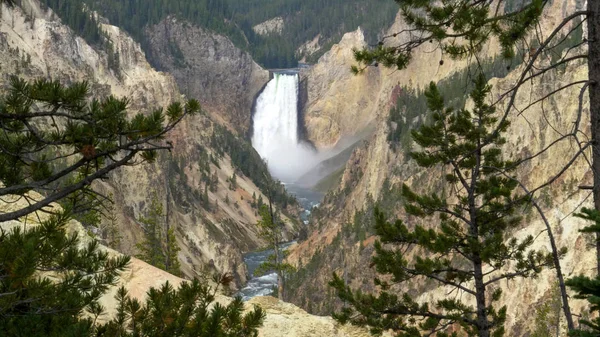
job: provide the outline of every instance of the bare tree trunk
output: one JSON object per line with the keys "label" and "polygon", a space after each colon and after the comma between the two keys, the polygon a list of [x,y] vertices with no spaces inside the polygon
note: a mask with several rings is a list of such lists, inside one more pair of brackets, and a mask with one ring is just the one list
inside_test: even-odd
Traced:
{"label": "bare tree trunk", "polygon": [[[569,304],[568,297],[559,257],[558,253],[558,249],[556,245],[555,239],[549,222],[546,217],[541,208],[537,203],[538,202],[533,201],[534,206],[538,211],[544,222],[548,233],[550,244],[551,244],[553,260],[557,276],[559,289],[561,296],[562,308],[567,322],[567,326],[569,331],[573,331],[575,329],[572,315]],[[557,334],[560,329],[557,327]]]}
{"label": "bare tree trunk", "polygon": [[[168,272],[171,266],[170,255],[171,257],[170,247],[171,249],[169,231],[170,231],[169,216],[169,202],[170,190],[169,186],[170,168],[171,163],[168,159],[166,163],[167,166],[165,180],[165,192],[166,196],[165,215],[166,237],[166,245],[165,268]],[[170,153],[170,159],[172,159],[172,155]]]}
{"label": "bare tree trunk", "polygon": [[[593,196],[595,209],[600,212],[600,146],[599,142],[600,134],[600,1],[596,0],[587,0],[587,9],[589,13],[587,18],[588,30],[588,41],[589,49],[588,66],[590,85],[589,89],[590,103],[589,101],[592,138],[592,145],[593,153],[592,157],[593,183]],[[600,233],[596,233],[596,240],[597,273],[600,273]]]}
{"label": "bare tree trunk", "polygon": [[283,274],[280,267],[281,267],[282,259],[280,255],[279,240],[279,229],[277,228],[275,216],[273,209],[272,202],[272,193],[271,186],[268,185],[269,210],[272,224],[274,228],[275,232],[273,236],[274,238],[273,246],[274,246],[275,259],[275,263],[278,269],[276,271],[278,282],[278,297],[280,300],[284,300],[284,285]]}

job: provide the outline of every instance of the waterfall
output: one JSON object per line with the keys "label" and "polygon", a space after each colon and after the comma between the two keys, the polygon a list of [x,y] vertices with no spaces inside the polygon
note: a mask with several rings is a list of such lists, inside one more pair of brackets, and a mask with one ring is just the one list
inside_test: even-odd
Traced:
{"label": "waterfall", "polygon": [[314,165],[315,152],[299,140],[298,133],[298,74],[291,74],[275,73],[273,78],[267,85],[256,101],[253,122],[253,128],[252,145],[267,163],[270,171],[275,176],[285,182],[292,182]]}

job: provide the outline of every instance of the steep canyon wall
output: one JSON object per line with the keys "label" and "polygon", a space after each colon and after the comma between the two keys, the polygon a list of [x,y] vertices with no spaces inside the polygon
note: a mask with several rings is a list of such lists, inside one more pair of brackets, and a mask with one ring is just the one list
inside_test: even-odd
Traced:
{"label": "steep canyon wall", "polygon": [[[398,188],[403,182],[422,192],[443,188],[440,169],[422,170],[409,160],[406,147],[392,147],[387,137],[393,124],[388,122],[389,112],[404,89],[420,90],[431,81],[438,82],[466,68],[467,62],[444,59],[440,52],[427,45],[420,48],[408,69],[401,71],[371,67],[357,77],[348,71],[353,64],[352,49],[365,46],[360,30],[347,35],[307,73],[309,91],[306,115],[309,138],[322,147],[330,146],[343,136],[355,133],[363,124],[374,123],[377,129],[364,145],[356,149],[347,163],[338,187],[329,192],[321,206],[314,213],[311,222],[312,233],[307,240],[296,246],[289,259],[302,267],[293,285],[296,297],[289,299],[313,313],[327,314],[341,305],[327,284],[333,271],[343,274],[353,287],[373,292],[374,269],[366,268],[373,252],[372,212],[374,201],[380,201],[391,217],[405,218]],[[521,158],[537,152],[570,130],[578,116],[580,87],[562,91],[542,104],[536,104],[520,115],[518,111],[568,82],[586,79],[587,65],[581,62],[562,69],[552,71],[541,80],[528,83],[521,88],[517,97],[517,108],[511,112],[511,127],[507,133],[506,156]],[[589,248],[589,238],[578,232],[585,224],[572,216],[573,212],[590,203],[588,194],[577,187],[591,183],[591,173],[586,160],[580,157],[560,179],[536,194],[536,200],[542,204],[556,236],[558,245],[569,250],[562,262],[564,276],[571,277],[580,273],[592,274],[594,266],[594,255]],[[508,305],[507,331],[509,335],[520,336],[527,332],[534,319],[536,305],[548,299],[556,281],[554,270],[545,270],[537,279],[513,280],[506,284],[501,302]],[[550,150],[521,166],[516,175],[530,188],[539,186],[558,173],[576,151],[577,145],[572,141],[561,141]],[[578,1],[553,1],[546,9],[539,29],[546,35],[567,15],[583,4]],[[515,235],[520,238],[530,234],[536,237],[535,248],[550,250],[543,223],[535,213],[524,214],[525,221]],[[524,66],[513,67],[507,76],[490,80],[496,97],[515,82]],[[426,290],[419,299],[428,300],[444,295],[445,289],[413,285],[414,289]],[[479,56],[483,59],[499,54],[497,46],[490,42]],[[406,26],[399,16],[389,34],[400,31]],[[586,127],[588,110],[584,99],[581,124]],[[573,300],[572,305],[576,313],[581,312],[583,303]],[[417,124],[425,118],[418,115],[406,123]],[[404,117],[415,115],[403,110]],[[541,62],[549,62],[550,56]],[[398,43],[392,40],[385,43]]]}

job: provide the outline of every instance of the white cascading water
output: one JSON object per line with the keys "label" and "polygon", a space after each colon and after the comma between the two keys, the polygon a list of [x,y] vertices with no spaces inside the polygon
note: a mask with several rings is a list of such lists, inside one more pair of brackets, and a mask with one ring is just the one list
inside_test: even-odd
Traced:
{"label": "white cascading water", "polygon": [[[287,188],[292,187],[294,182],[303,174],[313,167],[319,161],[319,153],[299,140],[298,131],[298,92],[299,80],[297,74],[275,73],[273,78],[267,85],[257,99],[254,111],[252,145],[267,163],[271,174],[287,184]],[[277,276],[274,272],[260,277],[252,277],[246,285],[238,294],[247,300],[253,297],[271,294],[273,290],[277,285]],[[244,260],[250,273],[254,271],[274,251],[260,251],[244,254]],[[291,243],[282,245],[283,250],[287,248]],[[308,199],[299,196],[300,201]],[[316,202],[306,208],[312,208]]]}
{"label": "white cascading water", "polygon": [[314,163],[315,152],[298,140],[298,74],[291,74],[275,73],[273,78],[267,85],[256,101],[253,123],[253,130],[252,145],[266,162],[272,174],[284,182],[294,182],[301,174],[306,172]]}

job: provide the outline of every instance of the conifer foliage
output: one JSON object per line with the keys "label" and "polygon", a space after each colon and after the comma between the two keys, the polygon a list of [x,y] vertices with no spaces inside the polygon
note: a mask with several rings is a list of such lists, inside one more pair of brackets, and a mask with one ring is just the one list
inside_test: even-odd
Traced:
{"label": "conifer foliage", "polygon": [[[458,336],[457,332],[447,333],[449,327],[460,328],[470,336],[503,336],[507,307],[495,307],[494,303],[502,297],[499,282],[534,276],[544,267],[553,265],[551,255],[532,250],[533,237],[515,238],[510,235],[520,223],[519,209],[530,200],[515,193],[517,182],[510,175],[516,164],[503,159],[501,147],[504,142],[502,134],[508,127],[508,121],[497,119],[494,108],[485,102],[491,88],[482,74],[476,80],[470,96],[475,108],[455,110],[445,106],[443,97],[432,82],[426,91],[427,102],[433,121],[412,132],[413,138],[422,150],[411,153],[411,157],[423,168],[442,166],[446,169],[445,186],[442,191],[426,194],[417,194],[405,185],[402,189],[406,213],[427,222],[415,225],[398,220],[389,223],[380,211],[376,211],[375,229],[381,240],[375,244],[373,263],[378,273],[385,276],[374,281],[381,291],[377,296],[352,290],[336,274],[331,284],[349,306],[335,316],[339,321],[370,326],[375,334],[391,328],[401,336],[435,335],[440,336]],[[401,286],[405,281],[425,279],[444,287],[449,295],[431,303],[418,302]]]}
{"label": "conifer foliage", "polygon": [[81,316],[86,313],[97,315],[103,310],[97,301],[116,281],[119,274],[128,264],[129,258],[125,256],[110,258],[107,253],[99,250],[97,241],[91,241],[85,245],[77,234],[67,234],[66,226],[71,214],[66,211],[52,216],[39,225],[26,228],[18,226],[10,230],[0,230],[0,334],[7,336],[88,336],[93,329],[93,319]]}
{"label": "conifer foliage", "polygon": [[[149,291],[147,302],[142,303],[128,296],[123,288],[117,294],[119,304],[117,316],[106,324],[97,319],[106,312],[98,300],[118,281],[118,277],[131,260],[125,256],[111,257],[94,239],[83,240],[78,234],[69,232],[69,222],[77,212],[84,213],[103,205],[108,199],[90,188],[94,180],[107,178],[107,174],[121,166],[154,160],[157,151],[171,148],[170,143],[163,144],[164,136],[186,116],[199,111],[199,102],[192,100],[184,104],[172,103],[165,111],[157,109],[148,114],[138,114],[129,119],[127,113],[128,100],[109,97],[99,100],[89,100],[90,89],[87,83],[76,83],[66,87],[55,81],[40,80],[30,83],[14,77],[8,95],[0,100],[0,196],[6,206],[0,212],[0,336],[59,336],[63,337],[102,336],[106,337],[131,336],[256,337],[258,328],[264,320],[264,313],[259,307],[244,314],[244,306],[240,298],[226,305],[214,304],[216,290],[197,280],[182,284],[177,291],[169,284]],[[177,247],[164,247],[165,269],[176,268]],[[146,223],[159,223],[161,212],[155,201],[155,210]],[[225,276],[215,280],[221,286],[231,282],[231,277]],[[175,243],[173,232],[167,231],[168,242]],[[156,246],[153,242],[142,249],[147,253]],[[54,206],[52,202],[63,203],[63,209]],[[31,218],[37,219],[40,223],[31,224]]]}
{"label": "conifer foliage", "polygon": [[290,273],[294,273],[295,269],[292,265],[284,262],[287,252],[281,248],[283,233],[283,224],[281,218],[273,212],[272,204],[270,202],[268,207],[267,205],[261,205],[259,212],[261,219],[258,223],[259,231],[260,236],[267,242],[269,249],[273,249],[273,254],[270,254],[264,262],[263,261],[253,273],[258,276],[274,271],[277,275],[278,279],[278,295],[280,299],[285,299],[285,286],[286,280]]}
{"label": "conifer foliage", "polygon": [[[566,285],[576,292],[575,298],[584,299],[588,301],[591,306],[590,309],[591,313],[600,311],[600,277],[591,278],[583,275],[579,275],[566,281]],[[570,333],[570,336],[581,337],[591,337],[600,335],[600,317],[596,317],[590,320],[588,319],[581,320],[582,327]],[[582,229],[581,232],[593,234],[600,233],[600,212],[594,209],[584,208],[576,215],[593,223]]]}
{"label": "conifer foliage", "polygon": [[148,293],[147,301],[143,304],[129,296],[124,288],[120,288],[116,296],[118,304],[116,317],[111,321],[99,327],[95,335],[106,337],[120,336],[125,337],[160,337],[164,336],[183,337],[254,337],[258,336],[257,328],[261,326],[266,314],[260,307],[255,306],[251,311],[244,313],[244,304],[240,297],[225,305],[214,303],[218,287],[212,288],[196,279],[188,283],[182,283],[179,289],[174,289],[170,283],[166,283],[158,289],[152,288]]}
{"label": "conifer foliage", "polygon": [[[453,59],[472,57],[482,50],[486,43],[495,38],[499,42],[504,58],[510,58],[516,55],[515,44],[523,40],[536,25],[548,0],[539,0],[523,1],[513,9],[505,4],[511,1],[502,0],[498,1],[483,0],[450,0],[446,1],[424,0],[395,0],[399,6],[404,20],[410,27],[385,38],[398,37],[403,43],[389,45],[381,41],[377,47],[373,49],[366,48],[355,51],[355,59],[361,64],[352,68],[355,73],[362,71],[364,67],[380,63],[385,66],[400,69],[405,69],[412,58],[412,54],[416,48],[424,44],[431,44],[442,51],[442,55],[446,55]],[[443,57],[439,64],[443,65]]]}
{"label": "conifer foliage", "polygon": [[136,257],[156,267],[178,276],[181,274],[180,265],[177,255],[180,249],[176,242],[175,234],[172,227],[165,231],[162,225],[165,216],[162,205],[158,199],[156,191],[152,197],[150,206],[147,216],[139,219],[142,225],[144,233],[144,240],[136,245],[139,253]]}
{"label": "conifer foliage", "polygon": [[[127,98],[108,97],[90,100],[90,86],[86,81],[63,87],[58,81],[38,80],[31,83],[13,76],[8,94],[0,103],[0,154],[0,197],[15,194],[27,199],[30,206],[0,214],[0,222],[17,219],[76,193],[92,196],[99,196],[90,186],[94,180],[106,178],[108,173],[120,166],[154,160],[158,150],[172,148],[168,143],[163,144],[165,134],[172,129],[187,115],[197,113],[200,108],[198,101],[191,100],[184,104],[174,102],[165,110],[158,108],[147,114],[140,113],[129,119],[127,112],[129,102]],[[84,211],[96,206],[85,201],[73,206],[74,211]],[[25,194],[33,189],[43,193],[43,198],[34,200]]]}

